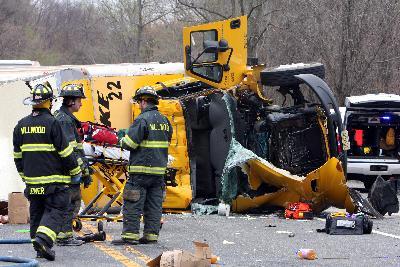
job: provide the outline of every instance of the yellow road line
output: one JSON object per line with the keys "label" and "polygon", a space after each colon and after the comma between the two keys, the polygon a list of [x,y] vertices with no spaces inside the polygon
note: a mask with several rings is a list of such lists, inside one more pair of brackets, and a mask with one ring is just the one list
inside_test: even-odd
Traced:
{"label": "yellow road line", "polygon": [[[125,249],[129,252],[133,253],[134,254],[141,260],[145,263],[153,259],[148,256],[130,246],[125,246]],[[110,236],[108,234],[106,237],[106,240],[111,242],[112,240]],[[93,226],[89,225],[89,226],[93,228],[89,229],[92,231],[96,231],[96,230]]]}
{"label": "yellow road line", "polygon": [[113,258],[117,261],[121,263],[125,266],[130,267],[138,267],[143,266],[138,264],[122,254],[122,253],[111,248],[103,244],[94,242],[93,245],[98,249],[102,251]]}
{"label": "yellow road line", "polygon": [[[124,266],[131,267],[138,267],[143,266],[133,261],[129,258],[124,255],[120,252],[111,248],[104,243],[101,243],[93,242],[93,245],[98,249],[105,253],[124,265]],[[97,232],[97,229],[91,225],[83,222],[83,226],[89,230],[93,232]],[[107,236],[107,240],[109,241],[112,239]]]}
{"label": "yellow road line", "polygon": [[151,260],[153,259],[148,256],[137,250],[130,246],[126,246],[125,249],[130,252],[136,255],[136,257],[146,263]]}

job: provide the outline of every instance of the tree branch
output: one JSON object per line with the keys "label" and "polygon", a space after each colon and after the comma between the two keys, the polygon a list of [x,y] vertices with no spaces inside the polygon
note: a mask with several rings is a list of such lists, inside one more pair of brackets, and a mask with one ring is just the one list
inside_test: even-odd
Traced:
{"label": "tree branch", "polygon": [[190,4],[186,3],[181,0],[178,0],[178,4],[179,3],[182,5],[195,10],[202,10],[211,14],[213,14],[223,18],[223,19],[227,19],[230,18],[226,16],[212,10],[207,9],[203,7],[195,6],[194,4]]}

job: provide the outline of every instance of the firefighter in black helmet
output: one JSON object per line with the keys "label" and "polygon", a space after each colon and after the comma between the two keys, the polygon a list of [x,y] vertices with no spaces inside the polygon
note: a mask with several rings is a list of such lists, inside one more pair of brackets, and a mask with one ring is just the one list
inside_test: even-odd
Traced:
{"label": "firefighter in black helmet", "polygon": [[[164,176],[166,171],[168,156],[168,148],[172,135],[172,128],[168,119],[159,112],[157,106],[159,97],[154,89],[148,85],[137,90],[133,99],[138,103],[142,112],[134,121],[127,133],[121,142],[123,148],[130,150],[130,156],[128,169],[129,177],[123,192],[123,227],[121,239],[111,242],[116,245],[124,244],[153,243],[157,242],[160,228],[160,222],[162,214],[162,205],[164,189]],[[139,239],[140,220],[142,213],[144,218],[144,224],[143,237]]]}
{"label": "firefighter in black helmet", "polygon": [[70,196],[69,189],[72,180],[81,177],[81,169],[73,152],[73,148],[67,141],[60,124],[50,113],[53,91],[49,83],[37,85],[31,89],[31,96],[23,100],[24,105],[33,105],[32,113],[20,120],[14,129],[13,136],[14,158],[16,167],[22,179],[26,185],[25,194],[30,202],[30,233],[34,249],[38,252],[38,257],[43,257],[49,260],[55,260],[55,252],[51,249],[62,224],[63,216],[68,206]]}
{"label": "firefighter in black helmet", "polygon": [[73,147],[74,153],[82,170],[82,180],[73,182],[70,187],[71,197],[71,202],[67,212],[65,213],[63,225],[60,232],[57,237],[57,245],[78,246],[84,243],[82,240],[78,240],[73,237],[72,224],[73,219],[76,217],[79,211],[81,203],[81,196],[80,185],[82,182],[86,189],[90,184],[92,180],[90,175],[88,163],[85,159],[83,149],[81,136],[78,134],[78,130],[81,126],[80,121],[72,114],[79,111],[82,105],[81,100],[85,98],[82,84],[69,84],[62,87],[60,97],[63,97],[63,102],[61,108],[55,112],[55,117],[60,123],[70,145]]}

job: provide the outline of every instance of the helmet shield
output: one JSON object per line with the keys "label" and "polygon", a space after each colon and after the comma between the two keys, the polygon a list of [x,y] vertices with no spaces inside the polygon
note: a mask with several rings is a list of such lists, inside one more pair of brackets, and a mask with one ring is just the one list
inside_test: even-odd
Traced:
{"label": "helmet shield", "polygon": [[38,84],[33,88],[29,87],[31,88],[30,95],[30,97],[28,97],[23,100],[23,104],[26,105],[37,105],[44,102],[44,101],[51,100],[54,98],[53,91],[50,84],[47,82],[43,84]]}

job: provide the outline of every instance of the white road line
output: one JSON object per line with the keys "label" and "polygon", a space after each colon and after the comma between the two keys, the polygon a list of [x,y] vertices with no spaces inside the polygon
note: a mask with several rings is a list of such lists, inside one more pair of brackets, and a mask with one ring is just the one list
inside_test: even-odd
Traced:
{"label": "white road line", "polygon": [[400,239],[400,236],[395,235],[379,231],[373,230],[372,233],[373,233],[385,236],[394,238],[399,239]]}

